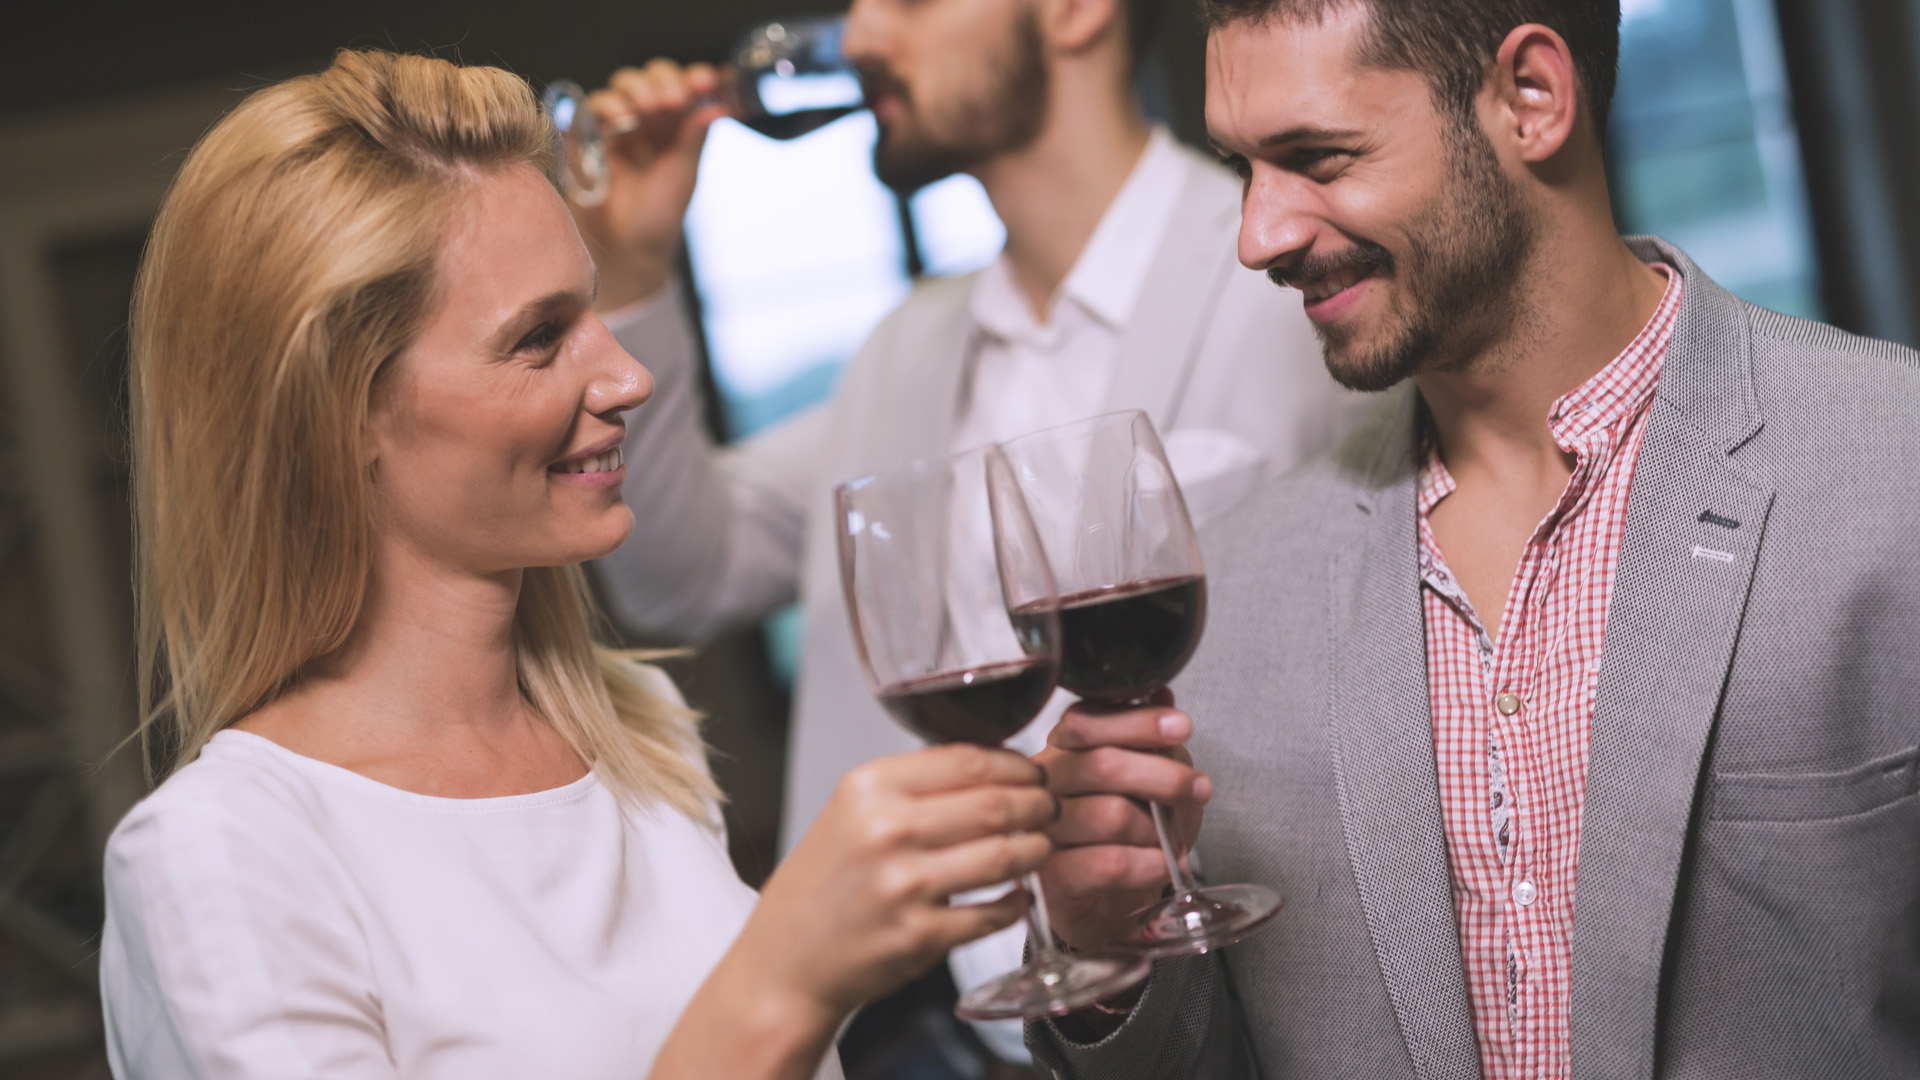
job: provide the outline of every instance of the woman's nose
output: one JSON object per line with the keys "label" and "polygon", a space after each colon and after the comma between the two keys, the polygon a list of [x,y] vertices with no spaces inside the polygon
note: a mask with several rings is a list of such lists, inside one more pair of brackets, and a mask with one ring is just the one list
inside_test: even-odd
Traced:
{"label": "woman's nose", "polygon": [[595,352],[592,379],[588,387],[586,404],[589,411],[597,415],[616,413],[637,408],[652,396],[655,384],[651,373],[635,359],[601,325],[593,343]]}

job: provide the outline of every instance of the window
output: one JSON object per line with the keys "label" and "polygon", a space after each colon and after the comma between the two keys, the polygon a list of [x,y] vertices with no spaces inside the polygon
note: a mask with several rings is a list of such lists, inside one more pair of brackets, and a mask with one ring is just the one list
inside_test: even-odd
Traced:
{"label": "window", "polygon": [[1687,251],[1714,280],[1751,302],[1791,314],[1820,318],[1818,277],[1797,138],[1772,0],[1626,0],[1623,6],[1620,76],[1609,133],[1613,191],[1623,232],[1657,233]]}

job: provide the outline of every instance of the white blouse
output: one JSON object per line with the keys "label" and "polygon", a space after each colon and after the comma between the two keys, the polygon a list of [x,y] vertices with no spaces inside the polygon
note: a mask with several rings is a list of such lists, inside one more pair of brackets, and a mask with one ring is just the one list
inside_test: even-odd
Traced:
{"label": "white blouse", "polygon": [[[230,729],[126,816],[109,843],[106,866],[107,915],[100,962],[109,1057],[116,1078],[331,1079],[643,1078],[689,999],[738,934],[756,899],[729,864],[719,818],[699,823],[668,808],[628,810],[594,774],[552,791],[498,798],[447,799],[406,792]],[[838,1057],[830,1051],[819,1077],[839,1078]]]}

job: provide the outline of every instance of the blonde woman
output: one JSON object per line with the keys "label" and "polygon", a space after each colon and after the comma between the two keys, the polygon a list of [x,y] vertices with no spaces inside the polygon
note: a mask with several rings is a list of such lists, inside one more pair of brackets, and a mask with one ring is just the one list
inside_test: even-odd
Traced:
{"label": "blonde woman", "polygon": [[646,401],[651,381],[592,314],[593,266],[553,185],[552,135],[524,83],[501,71],[376,52],[342,52],[328,71],[256,92],[193,149],[162,208],[142,268],[133,317],[133,399],[144,730],[166,741],[172,775],[119,826],[109,848],[102,976],[111,1062],[117,1077],[773,1078],[839,1075],[831,1038],[850,1010],[921,971],[951,947],[1015,921],[1023,898],[953,909],[942,898],[1036,868],[1056,806],[1031,762],[1006,752],[952,746],[876,763],[851,777],[757,901],[729,868],[696,728],[663,675],[592,643],[577,563],[613,550],[633,526],[620,486],[623,414]]}

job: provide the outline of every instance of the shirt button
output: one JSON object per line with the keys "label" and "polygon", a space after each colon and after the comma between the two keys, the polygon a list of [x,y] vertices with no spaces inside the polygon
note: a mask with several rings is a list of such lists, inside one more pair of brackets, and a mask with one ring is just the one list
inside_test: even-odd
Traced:
{"label": "shirt button", "polygon": [[1537,890],[1534,884],[1529,880],[1522,880],[1513,887],[1512,896],[1515,903],[1524,908],[1532,905],[1537,897]]}
{"label": "shirt button", "polygon": [[1522,703],[1520,697],[1509,691],[1500,693],[1496,698],[1494,704],[1500,714],[1506,716],[1514,716],[1520,709]]}

